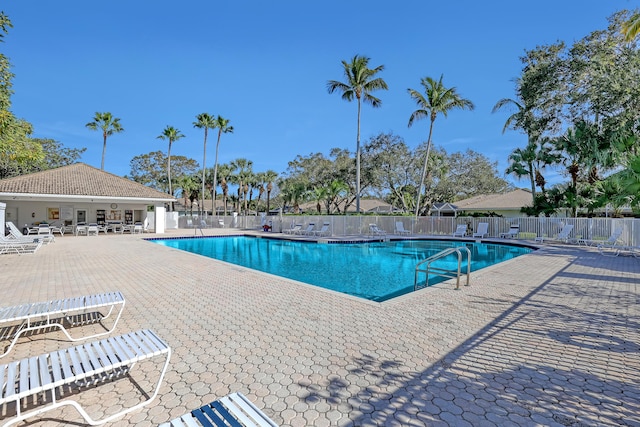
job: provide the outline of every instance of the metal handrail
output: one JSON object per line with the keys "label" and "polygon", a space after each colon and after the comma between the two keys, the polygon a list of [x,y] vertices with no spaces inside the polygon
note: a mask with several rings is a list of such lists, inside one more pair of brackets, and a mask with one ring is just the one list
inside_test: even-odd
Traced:
{"label": "metal handrail", "polygon": [[[418,284],[418,279],[419,273],[426,273],[425,286],[428,286],[428,281],[430,273],[438,274],[440,276],[450,278],[456,278],[457,280],[455,289],[458,290],[460,285],[460,281],[462,258],[462,248],[467,252],[467,263],[466,282],[465,286],[469,286],[471,262],[471,252],[468,247],[464,247],[456,247],[446,249],[426,259],[421,261],[416,265],[414,279],[414,291],[421,288]],[[453,253],[457,253],[458,257],[458,264],[456,272],[432,266],[432,263]],[[425,264],[426,264],[426,268],[420,268]]]}

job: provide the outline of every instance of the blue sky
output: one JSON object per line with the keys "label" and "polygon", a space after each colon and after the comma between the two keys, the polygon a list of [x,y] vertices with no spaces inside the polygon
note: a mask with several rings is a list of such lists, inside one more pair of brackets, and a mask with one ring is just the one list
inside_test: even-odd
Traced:
{"label": "blue sky", "polygon": [[[422,119],[408,129],[407,122],[416,106],[407,93],[407,88],[421,89],[420,78],[444,76],[444,86],[455,86],[460,95],[475,103],[475,111],[456,111],[435,121],[433,140],[450,153],[470,148],[497,162],[500,174],[507,166],[507,154],[526,143],[524,136],[512,131],[501,134],[508,113],[490,113],[498,99],[514,96],[514,79],[522,72],[519,58],[525,50],[562,40],[570,44],[595,30],[607,28],[607,18],[618,10],[638,8],[640,2],[628,0],[574,0],[522,2],[513,0],[436,2],[424,0],[396,1],[295,0],[271,1],[217,1],[113,0],[108,2],[29,0],[4,0],[1,8],[15,25],[0,48],[10,58],[14,75],[13,112],[34,125],[34,136],[58,140],[67,147],[87,147],[81,161],[99,168],[102,151],[102,136],[85,128],[96,112],[110,112],[121,119],[125,132],[112,136],[107,143],[105,170],[120,175],[129,174],[132,157],[158,150],[166,153],[168,142],[155,138],[170,124],[187,136],[173,144],[172,155],[183,155],[203,162],[203,131],[193,127],[196,115],[205,112],[229,119],[236,132],[223,135],[219,155],[220,164],[241,157],[254,161],[254,170],[284,172],[294,156],[320,152],[327,155],[333,146],[355,151],[357,104],[343,101],[338,94],[327,94],[327,80],[344,80],[340,61],[358,54],[371,57],[370,66],[385,65],[382,76],[390,89],[373,93],[382,99],[382,108],[363,107],[361,131],[363,142],[382,132],[394,132],[413,148],[428,138],[428,121]],[[215,137],[208,138],[207,167],[213,167]],[[515,182],[519,186],[528,187],[527,181]]]}

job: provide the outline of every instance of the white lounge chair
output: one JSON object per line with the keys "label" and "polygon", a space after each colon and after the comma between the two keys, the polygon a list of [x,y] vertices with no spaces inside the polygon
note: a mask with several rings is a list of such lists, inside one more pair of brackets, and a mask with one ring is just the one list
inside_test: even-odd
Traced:
{"label": "white lounge chair", "polygon": [[143,229],[143,224],[139,222],[138,222],[134,224],[133,230],[133,234],[142,234],[144,230]]}
{"label": "white lounge chair", "polygon": [[374,236],[376,235],[381,236],[386,235],[386,231],[381,229],[376,225],[378,224],[370,224],[369,227],[369,234]]}
{"label": "white lounge chair", "polygon": [[617,256],[623,252],[627,252],[637,258],[640,257],[640,246],[618,245],[598,245],[597,248],[600,254],[604,256]]}
{"label": "white lounge chair", "polygon": [[326,222],[325,222],[320,229],[321,230],[315,230],[313,233],[314,236],[328,236],[331,234],[330,227],[330,223]]}
{"label": "white lounge chair", "polygon": [[302,229],[302,225],[300,224],[291,223],[291,228],[283,230],[282,232],[285,234],[294,234],[298,232]]}
{"label": "white lounge chair", "polygon": [[[4,425],[5,427],[57,408],[67,405],[72,405],[89,424],[96,425],[107,423],[150,403],[157,395],[168,366],[171,355],[171,348],[149,329],[135,332],[23,359],[5,364],[0,366],[0,405],[6,405],[2,416],[13,415]],[[74,384],[93,384],[119,378],[144,360],[165,355],[166,358],[153,392],[142,390],[147,399],[131,407],[123,408],[117,412],[99,420],[93,420],[78,401],[82,397],[82,392],[68,393],[69,397],[58,401],[59,393],[68,394],[64,390]],[[50,392],[50,397],[33,410],[23,413],[23,399],[31,405],[42,401],[38,396]]]}
{"label": "white lounge chair", "polygon": [[395,234],[404,235],[409,235],[410,233],[410,231],[406,230],[402,221],[396,221],[395,224]]}
{"label": "white lounge chair", "polygon": [[512,224],[511,223],[510,228],[507,232],[502,233],[501,232],[499,236],[502,238],[517,238],[519,234],[520,231],[519,224]]}
{"label": "white lounge chair", "polygon": [[544,243],[544,241],[558,241],[566,243],[569,241],[569,237],[574,227],[574,224],[565,224],[561,230],[556,236],[551,238],[542,236],[535,238],[535,242]]}
{"label": "white lounge chair", "polygon": [[614,246],[619,244],[620,238],[623,232],[623,228],[618,226],[611,234],[609,238],[605,240],[585,239],[578,239],[578,244],[587,246],[591,246],[595,245],[598,246]]}
{"label": "white lounge chair", "polygon": [[0,236],[0,254],[21,254],[34,253],[40,248],[42,244],[42,240],[37,238],[28,240],[18,239],[8,239]]}
{"label": "white lounge chair", "polygon": [[315,223],[309,223],[307,226],[307,228],[303,230],[301,229],[292,232],[292,234],[301,235],[308,235],[313,232],[313,231],[315,227]]}
{"label": "white lounge chair", "polygon": [[160,425],[160,427],[188,427],[211,426],[232,426],[279,427],[273,421],[240,392],[236,392],[228,395],[207,405],[203,406],[169,422]]}
{"label": "white lounge chair", "polygon": [[42,243],[46,244],[54,241],[54,236],[50,233],[47,224],[47,234],[40,234],[39,231],[40,227],[38,227],[37,238],[36,236],[24,235],[12,221],[7,221],[6,224],[9,228],[10,236],[15,239],[25,242],[34,242],[34,239],[39,239]]}
{"label": "white lounge chair", "polygon": [[462,237],[466,236],[467,230],[467,225],[465,224],[458,224],[456,229],[453,233],[452,236],[455,237]]}
{"label": "white lounge chair", "polygon": [[478,223],[478,226],[476,232],[471,236],[474,238],[483,238],[488,235],[488,228],[489,224],[484,222],[482,223]]}
{"label": "white lounge chair", "polygon": [[[75,341],[99,337],[112,332],[116,326],[124,308],[125,300],[121,292],[110,292],[90,295],[4,307],[0,307],[0,328],[17,328],[12,336],[1,337],[0,341],[12,339],[11,343],[4,353],[0,354],[0,358],[8,354],[16,344],[21,335],[34,331],[43,330],[48,331],[54,328],[60,329],[70,341]],[[104,331],[96,334],[75,338],[71,336],[64,323],[74,326],[99,322],[104,327]],[[118,312],[110,328],[102,322],[110,317],[119,306]],[[98,311],[103,308],[108,310],[104,315]]]}

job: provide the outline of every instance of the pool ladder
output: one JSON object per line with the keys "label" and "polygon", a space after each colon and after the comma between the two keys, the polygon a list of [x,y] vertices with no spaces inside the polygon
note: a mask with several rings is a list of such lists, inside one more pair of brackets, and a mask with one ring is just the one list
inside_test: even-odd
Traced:
{"label": "pool ladder", "polygon": [[[457,280],[455,289],[458,290],[460,287],[460,281],[462,261],[462,254],[463,250],[466,251],[467,261],[466,282],[465,286],[469,286],[471,259],[471,251],[466,247],[456,247],[446,249],[418,263],[415,268],[414,285],[414,291],[428,286],[429,275],[432,274],[448,278],[456,278]],[[439,260],[453,253],[457,253],[458,261],[456,271],[448,270],[432,265],[435,261]],[[418,280],[420,273],[426,273],[425,281],[421,285]]]}

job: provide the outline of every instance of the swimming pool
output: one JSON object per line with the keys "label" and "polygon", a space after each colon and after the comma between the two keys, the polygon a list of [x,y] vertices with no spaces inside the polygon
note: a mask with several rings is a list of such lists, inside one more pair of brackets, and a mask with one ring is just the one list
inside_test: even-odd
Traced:
{"label": "swimming pool", "polygon": [[[167,239],[152,239],[154,243],[194,253],[317,286],[378,302],[384,301],[413,291],[415,267],[417,263],[449,247],[467,246],[471,251],[471,271],[477,270],[531,252],[532,249],[517,246],[458,241],[408,240],[381,242],[328,244],[246,236]],[[457,256],[452,255],[436,262],[440,268],[457,269]],[[445,279],[434,278],[429,284],[433,284]]]}

